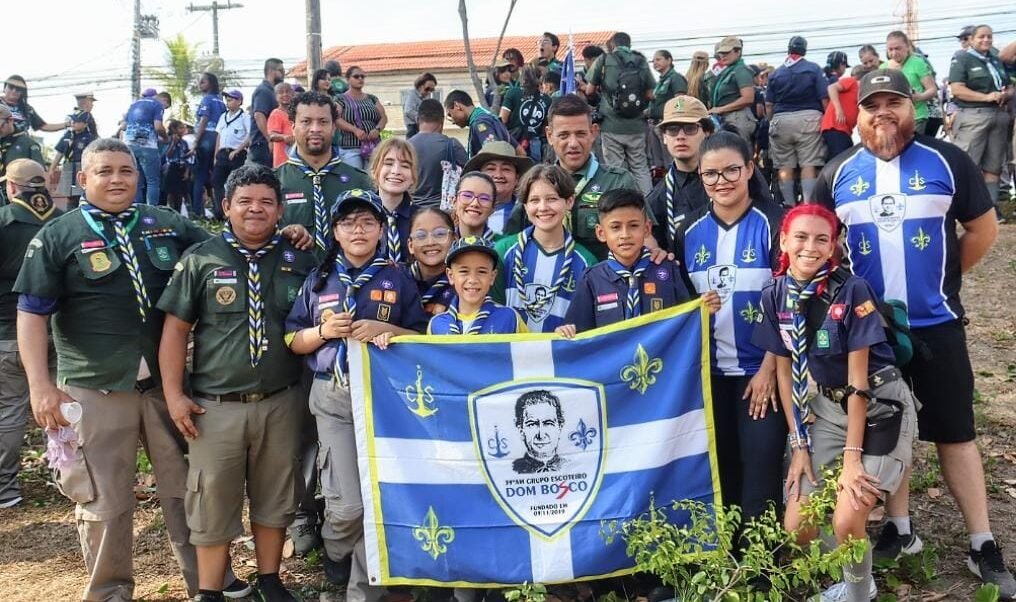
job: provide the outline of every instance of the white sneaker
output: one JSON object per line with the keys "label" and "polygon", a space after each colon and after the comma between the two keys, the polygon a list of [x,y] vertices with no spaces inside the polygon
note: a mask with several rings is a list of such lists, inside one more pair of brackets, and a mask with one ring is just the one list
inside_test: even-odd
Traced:
{"label": "white sneaker", "polygon": [[0,502],[0,509],[12,508],[18,505],[22,502],[23,498],[19,496],[4,502]]}
{"label": "white sneaker", "polygon": [[[833,585],[821,593],[816,595],[810,599],[810,602],[849,602],[848,590],[846,582],[840,582]],[[873,579],[869,578],[869,583],[868,600],[875,600],[877,596],[877,589]]]}

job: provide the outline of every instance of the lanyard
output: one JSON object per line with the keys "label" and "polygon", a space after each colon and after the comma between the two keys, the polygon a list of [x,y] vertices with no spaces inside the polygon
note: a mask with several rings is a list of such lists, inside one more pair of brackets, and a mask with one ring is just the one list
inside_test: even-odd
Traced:
{"label": "lanyard", "polygon": [[[108,247],[112,247],[114,246],[106,236],[103,226],[96,221],[94,217],[90,215],[87,211],[79,211],[88,226],[105,242]],[[126,231],[128,232],[132,231],[140,215],[140,211],[136,211],[133,217],[126,225]]]}
{"label": "lanyard", "polygon": [[590,154],[589,160],[587,166],[586,172],[576,186],[575,194],[576,198],[580,198],[586,187],[595,176],[598,170],[598,161],[596,158],[595,154]]}

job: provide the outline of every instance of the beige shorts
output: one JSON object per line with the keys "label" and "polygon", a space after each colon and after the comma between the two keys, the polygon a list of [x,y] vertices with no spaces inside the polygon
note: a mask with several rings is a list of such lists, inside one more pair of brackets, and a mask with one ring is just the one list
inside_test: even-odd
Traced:
{"label": "beige shorts", "polygon": [[[879,456],[862,454],[862,461],[865,472],[880,479],[879,489],[888,494],[894,493],[901,484],[906,468],[912,463],[912,451],[917,425],[917,402],[906,382],[900,379],[876,388],[873,392],[874,396],[897,400],[904,404],[904,413],[899,437],[896,447],[888,454]],[[834,467],[842,456],[846,438],[847,416],[838,403],[819,394],[810,402],[816,418],[809,430],[812,444],[812,468],[821,488],[821,474],[824,467]],[[801,480],[801,493],[807,495],[817,489],[806,478]],[[869,403],[869,414],[875,405]],[[884,408],[886,404],[877,404]]]}
{"label": "beige shorts", "polygon": [[204,414],[193,416],[198,435],[190,444],[185,504],[187,523],[191,531],[190,543],[201,546],[213,546],[228,543],[243,533],[242,512],[245,495],[249,498],[251,522],[268,527],[284,528],[292,522],[303,491],[299,453],[300,431],[303,414],[301,387],[292,387],[269,398],[253,403],[221,402],[195,397],[194,402],[206,410]]}
{"label": "beige shorts", "polygon": [[1006,110],[992,107],[959,108],[952,125],[952,142],[966,152],[982,171],[994,174],[1000,174],[1005,157],[1011,118]]}
{"label": "beige shorts", "polygon": [[821,135],[821,123],[823,116],[821,112],[813,110],[798,111],[777,113],[772,117],[769,128],[770,154],[773,166],[777,168],[817,167],[825,164],[827,153],[826,147]]}
{"label": "beige shorts", "polygon": [[727,113],[721,115],[721,119],[724,125],[731,125],[737,129],[738,133],[745,141],[753,153],[753,141],[757,125],[757,120],[750,108],[746,107],[735,111]]}

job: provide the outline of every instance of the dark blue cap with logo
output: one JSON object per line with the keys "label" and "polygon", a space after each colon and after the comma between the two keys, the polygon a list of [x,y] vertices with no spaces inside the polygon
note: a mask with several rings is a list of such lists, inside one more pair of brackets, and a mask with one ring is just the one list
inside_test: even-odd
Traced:
{"label": "dark blue cap with logo", "polygon": [[473,236],[468,236],[456,240],[452,245],[446,257],[446,265],[450,267],[456,258],[468,252],[479,252],[488,255],[496,265],[499,259],[498,253],[490,242],[484,238]]}
{"label": "dark blue cap with logo", "polygon": [[366,208],[373,212],[380,221],[384,219],[385,215],[381,199],[375,192],[369,190],[356,188],[341,193],[337,198],[336,202],[331,211],[331,220],[334,222],[350,213],[357,208]]}

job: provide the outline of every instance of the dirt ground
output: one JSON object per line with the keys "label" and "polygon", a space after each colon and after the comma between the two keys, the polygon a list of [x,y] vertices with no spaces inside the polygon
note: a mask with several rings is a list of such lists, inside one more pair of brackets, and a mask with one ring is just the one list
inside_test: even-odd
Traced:
{"label": "dirt ground", "polygon": [[[993,532],[999,541],[1009,545],[1009,565],[1016,560],[1016,419],[1016,305],[1008,295],[1016,295],[1016,225],[1002,225],[1000,239],[986,259],[965,278],[963,296],[970,320],[968,336],[976,377],[979,442],[984,455]],[[73,505],[57,493],[49,481],[41,453],[44,448],[39,430],[30,435],[32,445],[25,455],[23,478],[25,502],[16,509],[0,510],[0,598],[3,602],[77,600],[86,579],[73,523]],[[933,449],[922,443],[915,452],[912,509],[914,524],[930,550],[923,561],[880,573],[880,593],[895,593],[899,600],[973,600],[977,583],[963,565],[967,539],[961,515],[939,475]],[[187,599],[168,545],[160,512],[155,501],[140,502],[135,517],[135,571],[138,599],[165,601]],[[305,600],[318,600],[323,579],[318,556],[307,559],[288,558],[284,561],[283,580],[299,589]],[[233,544],[234,566],[240,576],[254,573],[252,542],[247,537]]]}

